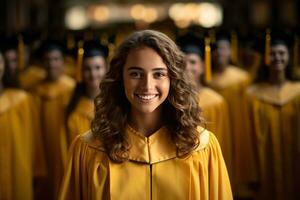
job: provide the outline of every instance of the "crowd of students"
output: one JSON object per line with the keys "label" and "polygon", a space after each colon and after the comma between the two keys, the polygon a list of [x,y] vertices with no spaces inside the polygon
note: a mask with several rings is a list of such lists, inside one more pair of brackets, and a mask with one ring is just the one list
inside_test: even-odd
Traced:
{"label": "crowd of students", "polygon": [[35,53],[31,52],[33,45],[28,43],[21,37],[7,40],[0,49],[0,199],[233,199],[298,199],[297,184],[300,179],[300,105],[300,84],[292,58],[298,57],[292,36],[281,30],[271,30],[262,41],[252,37],[236,49],[236,38],[222,30],[213,36],[189,31],[172,39],[158,31],[146,30],[133,32],[112,52],[113,43],[102,43],[99,37],[79,42],[72,55],[59,41],[48,39],[38,44]]}

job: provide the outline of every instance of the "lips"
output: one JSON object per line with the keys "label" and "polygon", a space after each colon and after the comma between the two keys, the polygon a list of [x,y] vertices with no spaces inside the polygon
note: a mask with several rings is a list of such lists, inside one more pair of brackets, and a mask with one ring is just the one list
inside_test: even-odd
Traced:
{"label": "lips", "polygon": [[140,101],[144,102],[148,102],[156,98],[157,96],[158,98],[158,94],[135,94],[135,98],[136,96]]}

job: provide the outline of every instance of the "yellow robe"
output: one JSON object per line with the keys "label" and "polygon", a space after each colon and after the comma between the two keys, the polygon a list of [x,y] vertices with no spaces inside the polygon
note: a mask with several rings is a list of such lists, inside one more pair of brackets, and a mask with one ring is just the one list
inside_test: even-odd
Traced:
{"label": "yellow robe", "polygon": [[48,182],[49,186],[47,188],[49,195],[50,200],[52,194],[54,199],[56,198],[61,180],[63,175],[63,163],[65,162],[62,157],[62,142],[66,136],[61,134],[64,124],[64,116],[65,108],[68,103],[70,96],[75,85],[74,80],[66,76],[62,76],[60,79],[54,82],[44,82],[36,87],[33,92],[36,97],[36,101],[38,108],[39,106],[41,123],[43,143],[45,151],[45,156],[48,169]]}
{"label": "yellow robe", "polygon": [[79,102],[74,111],[71,113],[67,122],[68,128],[68,144],[70,145],[73,139],[78,135],[87,132],[91,127],[91,122],[94,116],[94,101],[86,97],[81,97]]}
{"label": "yellow robe", "polygon": [[38,128],[34,117],[33,102],[31,97],[25,91],[14,89],[5,89],[3,93],[0,96],[0,135],[1,139],[0,142],[0,199],[12,199],[16,200],[20,199],[24,199],[28,200],[33,199],[33,181],[34,177],[45,176],[45,168],[41,146],[41,141],[37,134]]}
{"label": "yellow robe", "polygon": [[[249,183],[257,180],[255,167],[254,166],[254,155],[252,145],[248,142],[251,141],[251,135],[249,131],[249,124],[247,120],[248,118],[246,100],[246,89],[249,83],[249,78],[248,73],[236,67],[232,66],[228,66],[222,74],[213,74],[213,77],[210,86],[223,96],[227,103],[229,109],[230,121],[231,134],[230,136],[232,145],[233,172],[233,180],[232,180],[234,192],[241,196],[245,196],[250,195],[247,190],[243,189]],[[247,158],[247,162],[245,162],[245,158]]]}
{"label": "yellow robe", "polygon": [[[253,137],[255,141],[254,145],[256,150],[259,163],[258,167],[260,176],[260,190],[259,199],[299,199],[299,177],[300,143],[300,83],[287,82],[280,88],[275,87],[267,83],[263,83],[251,86],[248,90],[248,96],[250,104],[251,115],[251,119],[253,127]],[[298,197],[294,198],[297,193]]]}
{"label": "yellow robe", "polygon": [[105,152],[100,141],[96,139],[92,136],[91,132],[77,137],[72,144],[70,154],[68,166],[65,172],[64,180],[61,188],[60,199],[70,199],[74,200],[81,199],[106,199],[117,200],[128,199],[134,200],[161,199],[195,199],[228,200],[232,199],[232,195],[228,176],[226,168],[218,142],[213,134],[199,127],[199,131],[203,131],[199,138],[201,142],[198,148],[187,157],[182,159],[176,157],[176,148],[167,129],[163,127],[149,137],[144,136],[128,126],[126,132],[132,145],[129,154],[129,161],[119,164],[111,161]]}
{"label": "yellow robe", "polygon": [[[67,161],[67,153],[70,146],[70,145],[77,135],[84,133],[91,129],[91,122],[94,116],[94,101],[86,97],[81,97],[74,111],[72,112],[67,120],[67,127],[64,127],[61,134],[65,135],[65,138],[62,138],[62,156],[64,161]],[[66,164],[66,162],[64,162],[64,167]]]}
{"label": "yellow robe", "polygon": [[22,88],[26,90],[30,91],[46,77],[46,72],[41,67],[35,66],[30,66],[29,68],[24,71],[21,72],[19,76],[20,83],[21,87]]}
{"label": "yellow robe", "polygon": [[232,158],[232,149],[230,128],[228,108],[227,104],[223,97],[211,89],[206,87],[200,89],[199,96],[199,104],[203,112],[203,117],[206,122],[205,124],[207,129],[215,134],[217,138],[220,143],[228,171],[231,179],[233,171],[232,167],[233,163]]}

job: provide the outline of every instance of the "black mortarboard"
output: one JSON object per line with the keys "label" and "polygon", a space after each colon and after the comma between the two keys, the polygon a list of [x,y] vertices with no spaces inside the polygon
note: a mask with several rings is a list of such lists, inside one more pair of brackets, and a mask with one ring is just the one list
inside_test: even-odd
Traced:
{"label": "black mortarboard", "polygon": [[51,39],[44,41],[41,46],[40,50],[42,55],[43,55],[48,52],[56,50],[61,51],[63,54],[65,51],[62,45],[59,41],[55,40],[49,40]]}
{"label": "black mortarboard", "polygon": [[105,58],[109,57],[108,56],[109,50],[107,46],[101,44],[95,40],[91,40],[84,42],[83,48],[84,50],[84,55],[83,57],[85,58],[97,56],[101,56]]}
{"label": "black mortarboard", "polygon": [[292,47],[293,43],[293,39],[294,39],[292,34],[286,30],[274,29],[272,30],[271,31],[271,46],[274,45],[281,44],[287,46],[288,48]]}
{"label": "black mortarboard", "polygon": [[193,32],[189,32],[177,38],[176,41],[177,44],[184,53],[188,54],[193,53],[198,54],[202,59],[204,55],[204,44],[203,40],[200,36]]}

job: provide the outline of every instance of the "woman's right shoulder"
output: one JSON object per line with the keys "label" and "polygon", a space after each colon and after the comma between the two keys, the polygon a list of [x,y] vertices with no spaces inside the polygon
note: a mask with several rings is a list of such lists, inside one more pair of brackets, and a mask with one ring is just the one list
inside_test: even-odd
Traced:
{"label": "woman's right shoulder", "polygon": [[72,150],[74,151],[86,149],[86,150],[95,151],[105,152],[105,149],[103,144],[100,139],[96,138],[92,132],[91,130],[77,136],[73,141],[71,147]]}

